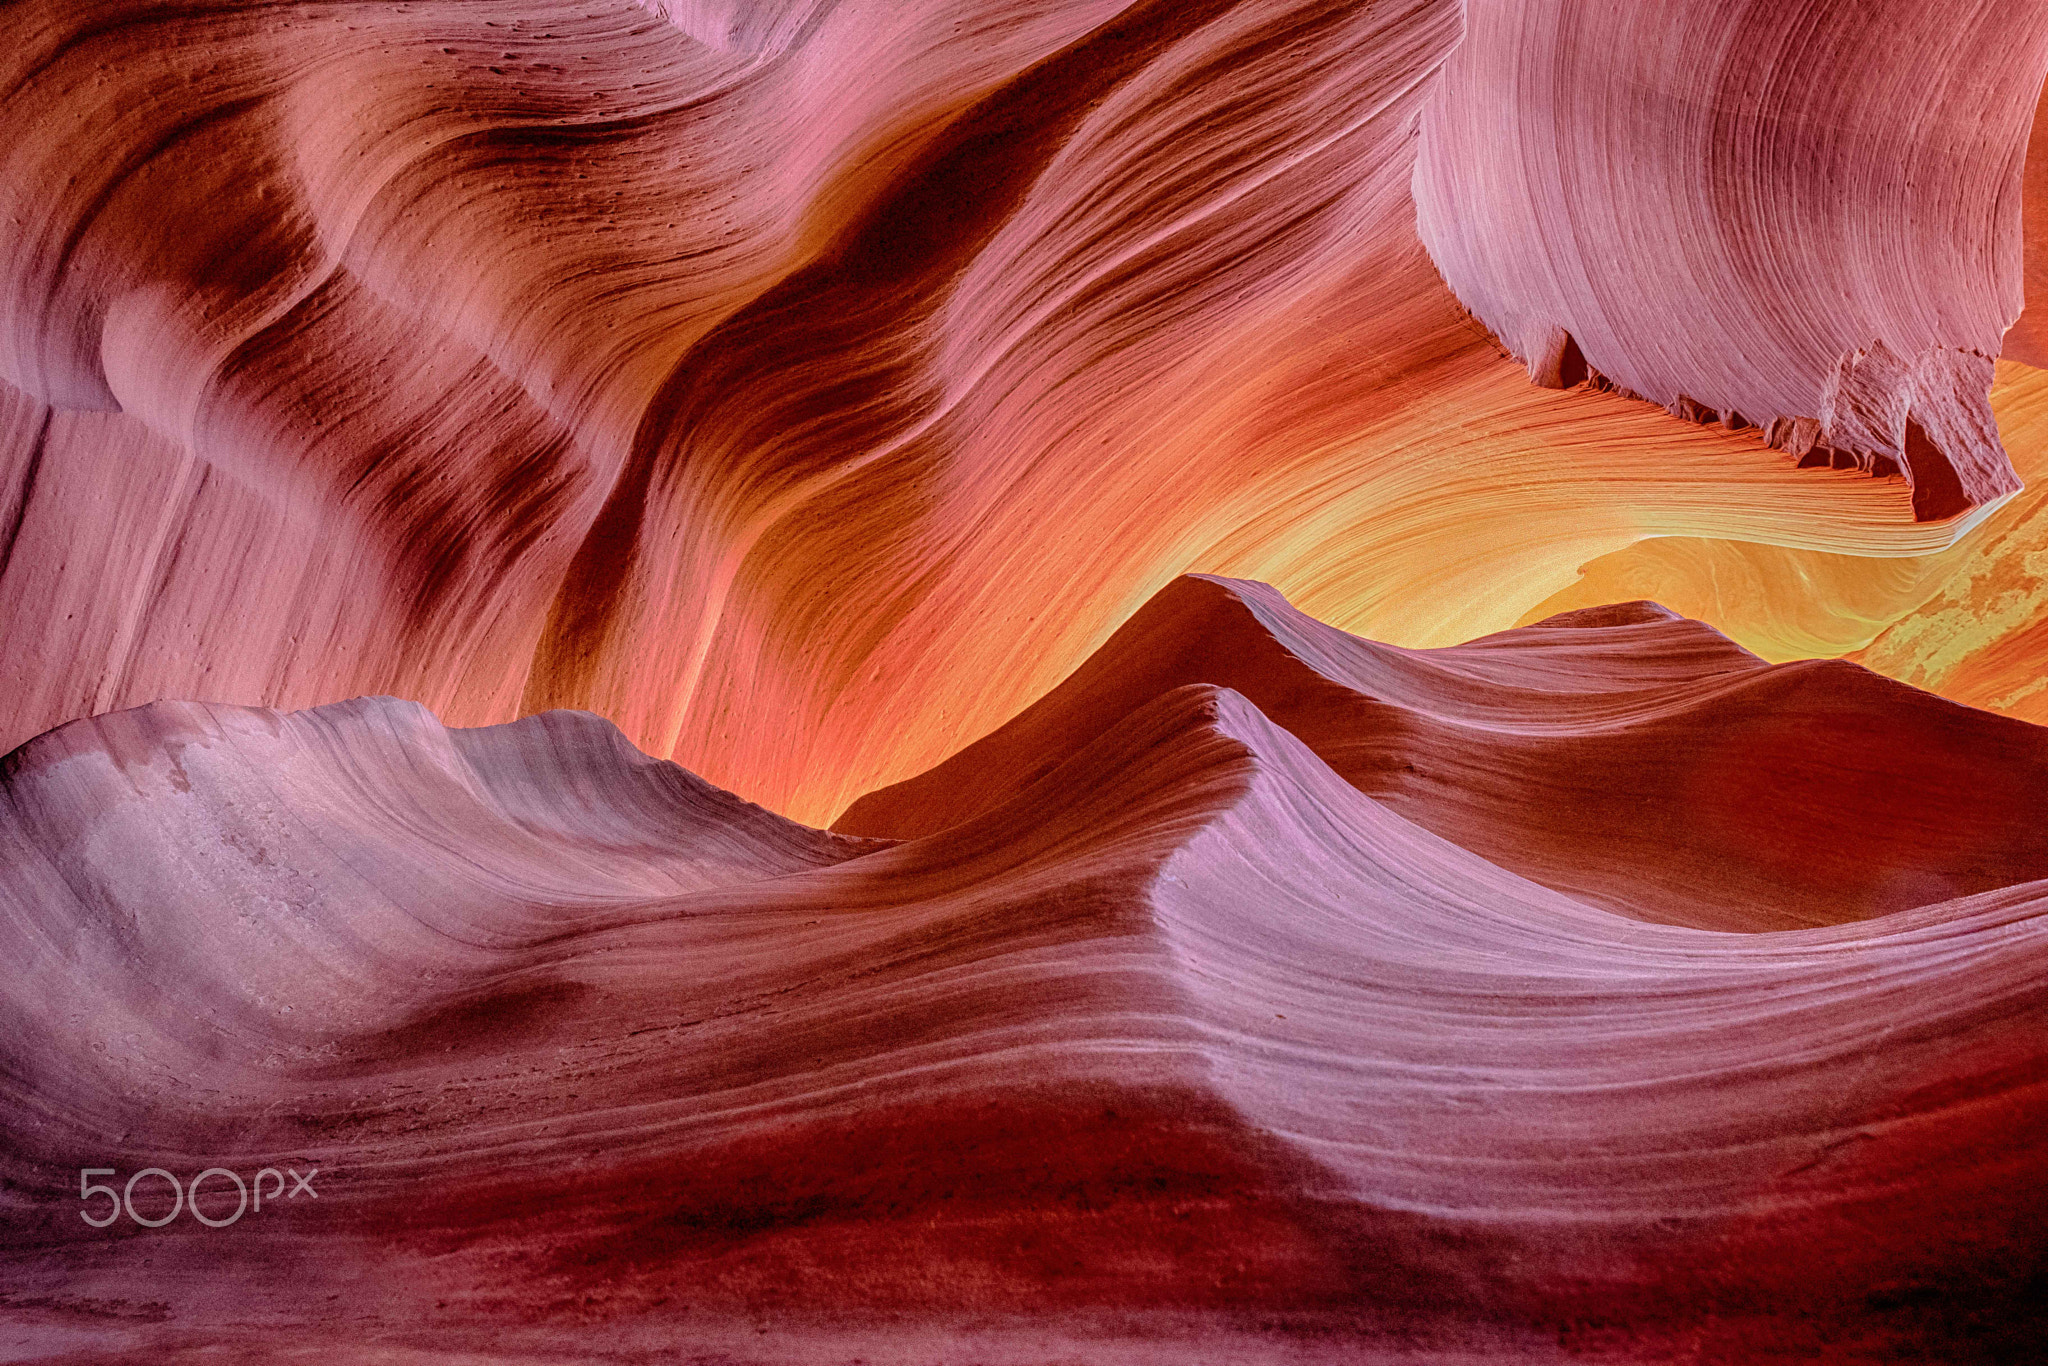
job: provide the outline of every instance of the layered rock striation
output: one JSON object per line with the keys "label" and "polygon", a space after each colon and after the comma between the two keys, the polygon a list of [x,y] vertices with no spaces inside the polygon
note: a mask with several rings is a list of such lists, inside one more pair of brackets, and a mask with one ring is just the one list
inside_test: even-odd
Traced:
{"label": "layered rock striation", "polygon": [[[752,1359],[804,1360],[862,1331],[891,1332],[898,1355],[940,1330],[977,1352],[1284,1350],[1316,1359],[1487,1350],[1617,1360],[1692,1348],[1753,1359],[2000,1353],[2030,1333],[2039,1232],[2048,924],[2035,880],[1951,897],[1930,878],[1908,908],[1757,934],[1680,923],[1643,857],[1596,860],[1598,902],[1520,876],[1478,802],[1455,821],[1444,798],[1361,780],[1389,725],[1437,694],[1439,773],[1457,763],[1458,685],[1497,688],[1495,770],[1518,776],[1531,822],[1555,799],[1559,770],[1512,743],[1514,707],[1600,714],[1687,683],[1846,746],[1790,753],[1812,798],[1869,804],[1868,721],[1903,750],[1952,738],[1959,720],[1892,684],[1827,707],[1702,628],[1638,604],[1417,657],[1317,629],[1255,586],[1191,581],[1136,618],[1158,629],[1207,625],[1251,692],[1179,677],[1204,640],[1150,673],[1108,652],[1035,715],[931,777],[961,797],[898,789],[862,805],[930,829],[896,842],[806,830],[633,751],[597,718],[559,713],[480,731],[444,730],[417,706],[378,698],[296,714],[167,703],[62,727],[7,759],[0,892],[10,976],[0,999],[9,1318],[37,1342],[91,1321],[105,1343],[312,1346],[339,1332],[383,1352],[464,1337],[598,1357],[772,1321]],[[319,1168],[320,1196],[212,1231],[189,1220],[102,1235],[78,1220],[75,1168]],[[1729,895],[1756,881],[1758,832],[1705,822],[1670,861]],[[1995,826],[1998,792],[1924,787],[1908,795],[1958,829]],[[1626,792],[1644,776],[1615,750],[1584,777]],[[1400,703],[1360,700],[1364,671]]]}

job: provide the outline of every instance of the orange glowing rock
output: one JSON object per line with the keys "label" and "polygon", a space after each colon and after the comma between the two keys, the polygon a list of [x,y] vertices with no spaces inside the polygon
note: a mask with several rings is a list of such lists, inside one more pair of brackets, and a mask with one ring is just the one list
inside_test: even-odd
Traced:
{"label": "orange glowing rock", "polygon": [[[1156,588],[1192,569],[1272,581],[1326,621],[1409,646],[1441,645],[1515,624],[1596,560],[1652,536],[1708,537],[1855,556],[1935,553],[1969,521],[1915,528],[1901,482],[1795,468],[1754,433],[1683,424],[1616,393],[1533,389],[1447,292],[1414,230],[1415,126],[1453,90],[1437,79],[1463,33],[1458,7],[958,8],[873,17],[846,7],[669,6],[670,23],[623,5],[523,9],[453,2],[396,9],[140,11],[107,25],[79,7],[14,7],[9,117],[74,133],[18,143],[0,164],[0,199],[16,228],[0,278],[0,454],[10,548],[0,596],[0,745],[80,715],[168,696],[298,707],[371,692],[408,696],[466,724],[562,705],[598,710],[640,744],[802,820],[827,821],[863,791],[917,773],[1015,714],[1072,669]],[[2017,38],[1992,69],[2011,84],[2035,59]],[[1997,216],[1984,219],[1989,262],[2004,262]],[[1953,194],[1978,194],[1981,168],[1964,162]]]}
{"label": "orange glowing rock", "polygon": [[[0,12],[0,808],[0,1330],[31,1354],[490,1354],[509,1359],[972,1360],[2022,1358],[2040,1340],[2048,854],[2048,499],[2047,136],[2048,7],[1913,0],[327,0],[285,5],[17,0]],[[226,1229],[81,1222],[74,1179],[320,1166],[323,1194]]]}

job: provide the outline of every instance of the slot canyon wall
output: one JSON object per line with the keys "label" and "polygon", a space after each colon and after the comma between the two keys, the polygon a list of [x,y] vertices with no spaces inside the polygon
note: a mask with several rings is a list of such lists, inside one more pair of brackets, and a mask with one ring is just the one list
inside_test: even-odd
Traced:
{"label": "slot canyon wall", "polygon": [[[2031,1360],[2048,1269],[2048,571],[2048,6],[1951,0],[16,0],[0,8],[0,1105],[0,1345],[22,1359],[889,1361]],[[213,1226],[81,1218],[80,1171],[323,1170],[322,1197]]]}
{"label": "slot canyon wall", "polygon": [[[475,4],[10,6],[6,110],[17,137],[1,163],[4,743],[66,720],[163,697],[296,707],[371,693],[418,699],[452,724],[488,724],[557,705],[596,710],[641,746],[795,818],[824,823],[866,790],[922,771],[1041,696],[1164,582],[1190,569],[1264,579],[1321,619],[1402,645],[1442,645],[1599,598],[1656,596],[1775,658],[1840,653],[1968,702],[2030,714],[2032,500],[2005,498],[2040,457],[2038,371],[1994,356],[2024,297],[2022,171],[2048,26],[2032,9],[1892,0],[1885,7],[1690,5],[1668,30],[1632,5],[1381,4],[668,6]],[[1557,393],[1522,374],[1564,362],[1559,333],[1595,381]]]}

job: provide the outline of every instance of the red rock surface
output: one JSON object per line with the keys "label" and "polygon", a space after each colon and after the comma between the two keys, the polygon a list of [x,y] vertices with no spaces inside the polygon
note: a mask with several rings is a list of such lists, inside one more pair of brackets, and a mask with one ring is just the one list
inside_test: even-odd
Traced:
{"label": "red rock surface", "polygon": [[[1685,1347],[1750,1358],[2001,1350],[2024,1331],[2039,1230],[2048,924],[2035,883],[1813,928],[1750,935],[1628,918],[1625,898],[1648,879],[1612,860],[1605,909],[1539,885],[1403,816],[1426,801],[1368,796],[1237,690],[1154,675],[1104,689],[1109,651],[1029,721],[1047,754],[944,829],[898,844],[809,831],[636,754],[600,719],[562,712],[482,731],[445,731],[417,706],[379,698],[295,714],[168,703],[62,727],[9,759],[5,791],[5,1098],[8,1307],[21,1342],[56,1342],[85,1315],[112,1341],[169,1353],[213,1333],[296,1351],[335,1334],[394,1352],[503,1328],[512,1342],[605,1355],[651,1339],[722,1341],[754,1317],[775,1330],[741,1359],[823,1359],[869,1333],[914,1356],[946,1333],[975,1352],[1277,1350],[1339,1360],[1373,1347],[1428,1360],[1480,1349],[1632,1360]],[[1616,703],[1651,690],[1749,680],[1750,717],[1793,723],[1774,756],[1807,767],[1810,794],[1969,829],[1998,793],[1870,784],[1863,754],[1800,748],[1816,700],[1756,684],[1778,676],[1696,625],[1643,606],[1515,632],[1424,660],[1321,631],[1254,586],[1190,581],[1133,623],[1190,628],[1200,610],[1267,626],[1266,659],[1311,645],[1452,718],[1472,685],[1549,690],[1595,736]],[[74,1210],[78,1153],[97,1167],[320,1167],[320,1203],[272,1208],[233,1227],[92,1232]],[[1381,740],[1384,721],[1357,705],[1303,726],[1305,680],[1238,652],[1249,681],[1340,763]],[[1950,744],[1958,723],[2040,733],[1883,686],[1843,710],[1884,724],[1898,753]],[[1500,753],[1537,794],[1556,783],[1520,753]]]}
{"label": "red rock surface", "polygon": [[1200,682],[1238,691],[1346,780],[1403,817],[1521,876],[1626,916],[1718,930],[1781,929],[1851,920],[2048,877],[2048,730],[1952,704],[1837,660],[1767,665],[1709,629],[1647,602],[1586,609],[1456,647],[1412,652],[1361,640],[1305,617],[1265,585],[1190,576],[1163,590],[1074,675],[1013,721],[922,776],[861,798],[834,825],[851,834],[906,838],[934,833],[1007,802],[1150,696]]}
{"label": "red rock surface", "polygon": [[[1439,79],[1469,29],[1458,3],[1002,4],[726,6],[532,3],[64,5],[7,6],[0,69],[9,126],[41,130],[0,157],[0,746],[82,715],[169,697],[295,708],[374,693],[419,699],[453,724],[490,724],[554,706],[598,711],[641,747],[814,825],[869,789],[915,775],[1009,719],[1067,674],[1155,590],[1190,569],[1271,581],[1326,621],[1403,646],[1443,645],[1515,624],[1596,560],[1652,537],[1715,537],[1859,557],[1938,553],[1965,525],[1916,525],[1902,480],[1798,468],[1751,433],[1690,426],[1611,392],[1537,390],[1458,306],[1416,233],[1416,160],[1456,90]],[[1989,329],[1939,340],[1993,350],[2022,265],[2004,203],[1955,226],[1987,273],[1952,304]],[[1987,114],[1966,158],[1914,170],[1914,184],[1967,217],[2025,133]],[[2018,15],[1972,99],[2040,79],[2029,16]],[[1934,282],[1948,257],[1889,237],[1880,278]],[[1799,194],[1841,197],[1827,162]],[[1878,332],[1903,357],[1919,356],[1925,336]]]}
{"label": "red rock surface", "polygon": [[[2030,1361],[2044,1332],[2044,744],[2048,705],[2048,374],[2041,308],[2048,10],[1967,0],[306,0],[13,0],[0,26],[0,1181],[0,1356],[41,1360],[917,1362]],[[320,1191],[219,1228],[81,1222],[80,1170],[321,1168]]]}

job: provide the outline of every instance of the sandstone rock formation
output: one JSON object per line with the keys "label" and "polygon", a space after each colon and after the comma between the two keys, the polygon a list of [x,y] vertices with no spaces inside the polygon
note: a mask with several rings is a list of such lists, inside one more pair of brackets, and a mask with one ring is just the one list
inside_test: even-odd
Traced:
{"label": "sandstone rock formation", "polygon": [[[371,693],[412,697],[461,725],[565,706],[605,714],[638,745],[801,820],[827,822],[864,790],[916,774],[1011,717],[1071,670],[1155,590],[1189,569],[1272,581],[1324,620],[1408,646],[1442,645],[1514,624],[1597,560],[1650,537],[1714,538],[1862,557],[1936,553],[1972,520],[1915,525],[1903,480],[1795,467],[1751,432],[1689,426],[1612,392],[1537,390],[1459,306],[1421,241],[1462,79],[1508,11],[1455,3],[761,5],[584,3],[74,5],[30,0],[6,8],[0,75],[9,126],[42,130],[0,153],[0,671],[0,746],[81,715],[169,697],[295,708]],[[1943,212],[1934,237],[1875,237],[1860,300],[1877,310],[1900,280],[1943,322],[1829,334],[1782,413],[1814,416],[1840,355],[1877,344],[1959,383],[1955,406],[1916,418],[1929,440],[1985,437],[1981,366],[2022,292],[2012,206],[1992,192],[2016,176],[2025,114],[2007,107],[2045,66],[2027,14],[1994,45],[1974,18],[1942,60],[1983,83],[1933,102],[1911,183]],[[1892,48],[1850,32],[1864,7],[1817,3],[1755,14],[1812,14],[1842,40],[1828,89],[1857,120],[1889,89]],[[1788,171],[1797,193],[1896,228],[1908,203],[1872,189],[1846,143]],[[1746,318],[1816,294],[1768,263],[1722,282],[1716,307]],[[1780,110],[1784,88],[1710,84],[1732,127]],[[1515,146],[1541,162],[1608,146],[1582,119],[1546,154],[1521,115]],[[1608,286],[1652,289],[1668,261],[1614,257]],[[1744,68],[1719,45],[1709,64],[1673,59],[1672,89]],[[1685,370],[1673,382],[1698,402],[1762,404]],[[1591,340],[1590,360],[1638,391],[1673,398]],[[1710,348],[1728,333],[1693,317],[1656,345]],[[1879,386],[1870,420],[1891,434],[1899,389]],[[1949,159],[1928,151],[1984,106]]]}
{"label": "sandstone rock formation", "polygon": [[1191,576],[1161,592],[1070,678],[1006,726],[920,777],[865,796],[834,824],[845,833],[902,838],[931,834],[1003,804],[1148,697],[1199,682],[1238,691],[1348,782],[1408,820],[1516,874],[1626,916],[1720,930],[1781,929],[1858,919],[1930,901],[2048,878],[2048,731],[1946,702],[1837,660],[1767,665],[1709,629],[1645,602],[1586,609],[1451,648],[1409,652],[1355,638],[1298,613],[1267,586]]}
{"label": "sandstone rock formation", "polygon": [[[1026,722],[1045,762],[1009,770],[945,828],[898,844],[809,831],[632,752],[606,722],[569,712],[450,732],[415,705],[379,698],[294,714],[166,703],[61,727],[7,761],[0,889],[9,980],[0,1000],[8,1311],[30,1336],[95,1317],[107,1341],[308,1350],[337,1334],[387,1352],[467,1340],[603,1356],[643,1340],[708,1341],[760,1315],[776,1329],[747,1359],[814,1360],[854,1334],[982,1320],[975,1350],[1224,1351],[1277,1345],[1313,1355],[1491,1349],[1630,1360],[1692,1346],[1758,1361],[1822,1349],[1840,1360],[1995,1348],[2033,1330],[2027,1278],[2040,1275],[2046,917],[2034,882],[1843,923],[1749,935],[1668,923],[1670,897],[1629,907],[1644,870],[1590,860],[1609,908],[1546,888],[1401,814],[1454,824],[1411,793],[1374,798],[1331,768],[1385,743],[1390,704],[1315,702],[1335,662],[1372,672],[1418,721],[1510,681],[1494,729],[1541,688],[1593,725],[1656,690],[1742,691],[1751,719],[1790,722],[1775,759],[1806,768],[1807,796],[1870,809],[1869,754],[1801,747],[1825,702],[1692,624],[1642,606],[1516,632],[1421,660],[1314,628],[1255,586],[1184,583],[1133,623],[1268,630],[1263,657],[1229,652],[1299,736],[1239,692],[1104,656]],[[320,1171],[318,1196],[210,1229],[186,1219],[105,1237],[77,1217],[76,1167]],[[1958,720],[1895,684],[1843,703],[1908,755],[1951,739]],[[1876,793],[1960,829],[2005,818],[2000,791],[1924,786]],[[1730,888],[1758,858],[1757,833],[1702,822],[1689,872],[1718,833]],[[1543,801],[1561,775],[1507,749],[1495,761]],[[1581,777],[1621,787],[1643,775],[1613,755]],[[203,1212],[228,1219],[234,1191],[216,1176]],[[169,1209],[168,1187],[132,1196],[145,1220]]]}
{"label": "sandstone rock formation", "polygon": [[1920,518],[1951,517],[2018,489],[1986,402],[1993,356],[2024,305],[2020,211],[2024,153],[2048,55],[2048,11],[1916,0],[1844,5],[1702,0],[1647,7],[1620,0],[1469,0],[1466,31],[1424,116],[1415,194],[1420,232],[1454,290],[1545,383],[1561,387],[1597,374],[1688,419],[1754,427],[1801,461],[1905,474]]}
{"label": "sandstone rock formation", "polygon": [[[0,1347],[23,1359],[876,1361],[2029,1360],[2043,1333],[2047,823],[2048,615],[2048,9],[1954,0],[18,0],[0,15],[0,971]],[[270,1202],[222,1227],[238,1180]]]}

